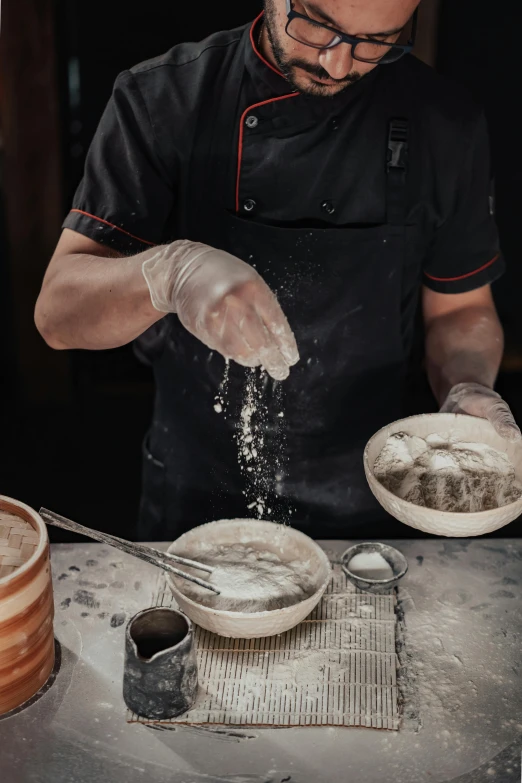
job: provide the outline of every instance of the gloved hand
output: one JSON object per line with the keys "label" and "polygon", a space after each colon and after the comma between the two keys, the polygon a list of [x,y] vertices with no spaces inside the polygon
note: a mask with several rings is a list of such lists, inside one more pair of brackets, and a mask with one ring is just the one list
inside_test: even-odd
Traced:
{"label": "gloved hand", "polygon": [[300,360],[294,336],[275,296],[254,268],[236,257],[207,245],[186,240],[179,240],[160,248],[142,263],[142,271],[149,288],[152,304],[158,311],[176,313],[184,327],[211,349],[247,367],[263,366],[274,379],[281,380],[288,376],[290,366]]}
{"label": "gloved hand", "polygon": [[521,437],[521,432],[515,421],[508,405],[495,391],[478,383],[468,382],[455,385],[450,391],[439,412],[462,413],[488,419],[499,434],[508,441],[518,441]]}

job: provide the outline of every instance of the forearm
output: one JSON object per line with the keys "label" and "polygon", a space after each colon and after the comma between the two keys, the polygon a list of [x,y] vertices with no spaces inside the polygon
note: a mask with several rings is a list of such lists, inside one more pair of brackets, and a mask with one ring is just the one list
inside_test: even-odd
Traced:
{"label": "forearm", "polygon": [[176,313],[181,324],[212,351],[216,351],[246,367],[263,366],[274,379],[282,380],[288,376],[290,367],[298,361],[299,355],[294,335],[274,294],[252,266],[225,252],[197,242],[178,240],[166,245],[151,248],[130,258],[117,254],[106,246],[69,229],[64,229],[48,268],[35,311],[35,322],[46,343],[55,348],[108,349],[126,344],[141,334],[167,313]]}
{"label": "forearm", "polygon": [[476,382],[493,389],[503,351],[503,332],[494,308],[477,306],[454,311],[437,317],[426,326],[426,365],[429,381],[434,394],[440,405],[444,401],[449,391],[454,385],[464,382]]}
{"label": "forearm", "polygon": [[133,340],[164,315],[152,307],[149,290],[141,270],[143,261],[157,251],[155,247],[134,256],[111,258],[80,253],[63,256],[52,262],[45,277],[35,311],[35,321],[38,329],[48,344],[57,349],[106,349],[121,346]]}

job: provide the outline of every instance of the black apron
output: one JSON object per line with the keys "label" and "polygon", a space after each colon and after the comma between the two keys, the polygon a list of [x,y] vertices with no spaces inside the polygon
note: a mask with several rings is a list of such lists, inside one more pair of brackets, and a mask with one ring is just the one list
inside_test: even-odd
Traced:
{"label": "black apron", "polygon": [[[292,525],[317,538],[345,537],[383,514],[366,485],[362,460],[363,447],[372,433],[401,415],[401,398],[408,351],[401,328],[403,277],[415,267],[406,254],[405,198],[408,124],[406,117],[389,116],[387,150],[382,151],[387,183],[387,222],[382,225],[322,228],[290,228],[263,224],[239,217],[225,208],[227,189],[234,186],[239,117],[245,108],[239,105],[244,52],[240,45],[223,87],[201,110],[190,162],[190,182],[177,235],[222,249],[253,265],[277,296],[295,334],[301,359],[281,384],[265,376],[264,401],[267,406],[266,451],[276,453],[281,449],[279,427],[284,426],[286,466],[278,495],[271,499],[269,518],[277,520],[291,513]],[[193,526],[215,519],[251,516],[234,438],[248,370],[231,361],[227,392],[228,416],[214,412],[215,396],[223,378],[225,362],[183,328],[176,315],[168,315],[143,337],[139,347],[152,363],[157,387],[153,423],[144,444],[143,483],[138,538],[152,540],[172,539]]]}

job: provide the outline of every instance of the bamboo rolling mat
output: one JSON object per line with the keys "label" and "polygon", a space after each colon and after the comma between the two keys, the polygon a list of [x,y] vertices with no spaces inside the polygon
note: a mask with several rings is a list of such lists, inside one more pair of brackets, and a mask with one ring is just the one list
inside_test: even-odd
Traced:
{"label": "bamboo rolling mat", "polygon": [[[279,726],[357,726],[394,730],[399,729],[400,717],[397,682],[395,591],[380,595],[361,592],[349,582],[338,564],[334,564],[333,578],[320,603],[308,618],[295,628],[278,636],[249,640],[223,638],[197,627],[196,636],[200,694],[190,712],[159,724],[194,724]],[[162,573],[155,602],[159,606],[175,606],[174,600]],[[150,722],[128,711],[128,722]]]}
{"label": "bamboo rolling mat", "polygon": [[27,521],[13,514],[0,510],[0,579],[11,574],[28,560],[34,552],[38,544],[38,533]]}

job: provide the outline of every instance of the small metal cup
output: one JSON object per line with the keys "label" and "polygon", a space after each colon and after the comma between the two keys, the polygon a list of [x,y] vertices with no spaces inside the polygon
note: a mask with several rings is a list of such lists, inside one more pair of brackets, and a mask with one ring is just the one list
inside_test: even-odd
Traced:
{"label": "small metal cup", "polygon": [[[408,569],[408,564],[406,558],[400,551],[389,545],[378,542],[364,542],[352,546],[345,551],[341,558],[341,566],[348,579],[358,588],[365,591],[375,593],[380,593],[385,592],[397,585],[399,581],[406,573]],[[363,552],[371,553],[378,552],[385,559],[392,569],[393,576],[388,579],[380,580],[364,578],[350,571],[348,565],[352,557]]]}
{"label": "small metal cup", "polygon": [[125,655],[123,685],[123,695],[126,705],[139,716],[153,720],[160,720],[175,717],[189,710],[196,698],[198,686],[197,668],[193,627],[191,621],[181,612],[167,608],[159,607],[144,610],[135,615],[127,624],[125,636]]}

